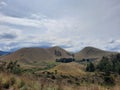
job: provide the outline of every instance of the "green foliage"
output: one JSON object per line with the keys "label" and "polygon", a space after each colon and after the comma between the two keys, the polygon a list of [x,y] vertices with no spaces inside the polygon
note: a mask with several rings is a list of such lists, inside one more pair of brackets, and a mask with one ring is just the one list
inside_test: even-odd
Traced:
{"label": "green foliage", "polygon": [[97,69],[100,71],[105,72],[108,76],[112,70],[112,64],[108,58],[107,57],[103,57],[102,59],[97,66]]}
{"label": "green foliage", "polygon": [[7,68],[8,71],[15,74],[20,74],[22,71],[19,64],[17,64],[17,61],[14,62],[12,61],[8,63]]}
{"label": "green foliage", "polygon": [[56,63],[57,62],[67,63],[72,62],[76,60],[73,58],[59,58],[61,59],[56,59]]}
{"label": "green foliage", "polygon": [[95,67],[93,63],[91,61],[88,65],[87,63],[86,71],[90,72],[94,72],[95,71]]}
{"label": "green foliage", "polygon": [[118,55],[112,55],[108,58],[109,57],[103,57],[101,61],[98,63],[97,68],[98,70],[106,73],[106,74],[110,74],[111,72],[120,74],[120,54],[116,54]]}

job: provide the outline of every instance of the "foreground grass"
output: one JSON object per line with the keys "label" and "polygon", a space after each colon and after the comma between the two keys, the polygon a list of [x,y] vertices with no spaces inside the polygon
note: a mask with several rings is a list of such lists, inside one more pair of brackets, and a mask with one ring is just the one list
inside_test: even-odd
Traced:
{"label": "foreground grass", "polygon": [[83,84],[79,85],[75,84],[69,84],[67,83],[63,80],[52,80],[54,79],[40,77],[38,78],[31,75],[22,75],[18,76],[13,74],[2,72],[0,74],[0,90],[119,90],[120,86],[117,85],[113,87],[109,87],[105,86],[107,87],[103,86],[105,87],[95,84]]}
{"label": "foreground grass", "polygon": [[[118,76],[111,75],[111,77],[116,78],[115,81],[116,84],[109,84],[109,86],[107,86],[106,82],[104,82],[104,75],[103,73],[93,72],[85,72],[82,66],[76,63],[72,63],[64,64],[57,65],[57,63],[44,63],[43,65],[47,64],[45,65],[47,66],[43,69],[42,70],[40,69],[40,72],[35,72],[38,71],[39,71],[39,69],[33,69],[30,71],[25,71],[22,67],[21,69],[20,65],[15,62],[11,62],[7,64],[6,65],[5,67],[4,62],[0,69],[0,90],[119,90],[120,86],[119,83],[120,77]],[[108,77],[105,79],[107,82],[110,81]],[[56,68],[53,68],[54,67]],[[52,68],[54,69],[51,69]]]}
{"label": "foreground grass", "polygon": [[0,90],[40,90],[39,87],[40,89],[39,84],[39,83],[31,78],[30,79],[30,75],[28,79],[26,76],[18,76],[8,73],[0,73]]}

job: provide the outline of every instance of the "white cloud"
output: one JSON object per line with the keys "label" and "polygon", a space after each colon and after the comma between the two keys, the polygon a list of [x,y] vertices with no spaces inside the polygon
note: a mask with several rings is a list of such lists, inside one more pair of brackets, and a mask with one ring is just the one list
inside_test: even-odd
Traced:
{"label": "white cloud", "polygon": [[1,14],[0,15],[1,19],[0,20],[1,23],[7,23],[17,25],[29,26],[36,27],[40,27],[42,23],[40,21],[31,19],[24,18],[20,18],[8,16]]}

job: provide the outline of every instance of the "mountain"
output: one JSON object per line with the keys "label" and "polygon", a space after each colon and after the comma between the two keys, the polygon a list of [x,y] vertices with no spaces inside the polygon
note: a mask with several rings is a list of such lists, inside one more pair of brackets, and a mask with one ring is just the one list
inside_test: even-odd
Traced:
{"label": "mountain", "polygon": [[83,59],[94,58],[98,58],[98,59],[104,56],[107,56],[112,54],[116,54],[118,52],[113,52],[102,50],[97,48],[91,47],[87,47],[83,48],[80,52],[76,53],[75,54],[75,59],[79,60],[85,58]]}
{"label": "mountain", "polygon": [[10,52],[8,52],[0,51],[0,56],[10,54]]}
{"label": "mountain", "polygon": [[[6,54],[2,56],[0,56],[0,60],[18,60],[18,61],[23,63],[30,64],[42,62],[49,62],[57,60],[55,59],[64,58],[72,58],[72,55],[70,53],[63,49],[57,46],[49,48],[39,48],[35,47],[25,48],[20,49],[10,54],[7,54],[6,56]],[[97,48],[91,47],[86,47],[79,52],[74,54],[74,56],[76,60],[80,60],[84,58],[84,59],[95,58],[99,59],[104,56],[107,56],[111,54],[116,54],[116,52],[111,52],[102,50]]]}
{"label": "mountain", "polygon": [[47,48],[23,48],[19,50],[18,50],[15,52],[11,54],[5,56],[1,56],[0,59],[1,60],[17,60],[21,62],[27,63],[27,64],[40,62],[41,61],[54,61],[59,58],[63,58],[72,57],[71,54],[68,53],[68,52],[61,48],[56,46],[57,47]]}

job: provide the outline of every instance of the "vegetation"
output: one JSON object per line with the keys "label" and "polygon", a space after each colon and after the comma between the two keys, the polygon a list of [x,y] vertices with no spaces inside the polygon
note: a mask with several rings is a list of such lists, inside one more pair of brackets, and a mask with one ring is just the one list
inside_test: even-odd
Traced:
{"label": "vegetation", "polygon": [[104,74],[101,74],[103,80],[103,84],[106,85],[115,85],[116,74],[118,77],[120,74],[120,54],[115,54],[117,55],[112,55],[107,57],[103,57],[97,65],[94,65],[91,61],[88,65],[87,63],[86,71],[91,72],[95,72],[100,73],[100,72]]}
{"label": "vegetation", "polygon": [[61,59],[56,59],[56,63],[57,62],[67,63],[75,61],[75,59],[71,58],[59,58]]}
{"label": "vegetation", "polygon": [[[110,88],[110,90],[119,90],[120,82],[119,80],[120,76],[120,54],[116,54],[118,55],[112,55],[107,57],[103,57],[97,64],[93,62],[89,61],[89,63],[88,61],[86,67],[82,64],[74,62],[68,63],[50,62],[46,63],[43,63],[40,65],[45,67],[41,68],[35,67],[28,69],[26,69],[22,68],[20,64],[16,61],[4,62],[0,62],[0,90],[84,90],[88,89],[89,90],[105,90],[108,88]],[[65,61],[66,60],[65,62],[69,59],[59,59]],[[68,58],[70,59],[68,60],[74,60],[72,59]]]}
{"label": "vegetation", "polygon": [[86,71],[93,72],[95,71],[95,67],[93,63],[91,61],[88,65],[87,63]]}
{"label": "vegetation", "polygon": [[10,61],[7,65],[7,66],[6,70],[11,73],[16,74],[21,74],[22,70],[22,68],[21,70],[19,63],[18,65],[16,60],[15,62]]}
{"label": "vegetation", "polygon": [[116,54],[118,55],[112,55],[109,57],[103,57],[102,59],[97,66],[97,70],[104,72],[107,74],[114,73],[120,74],[120,54]]}

